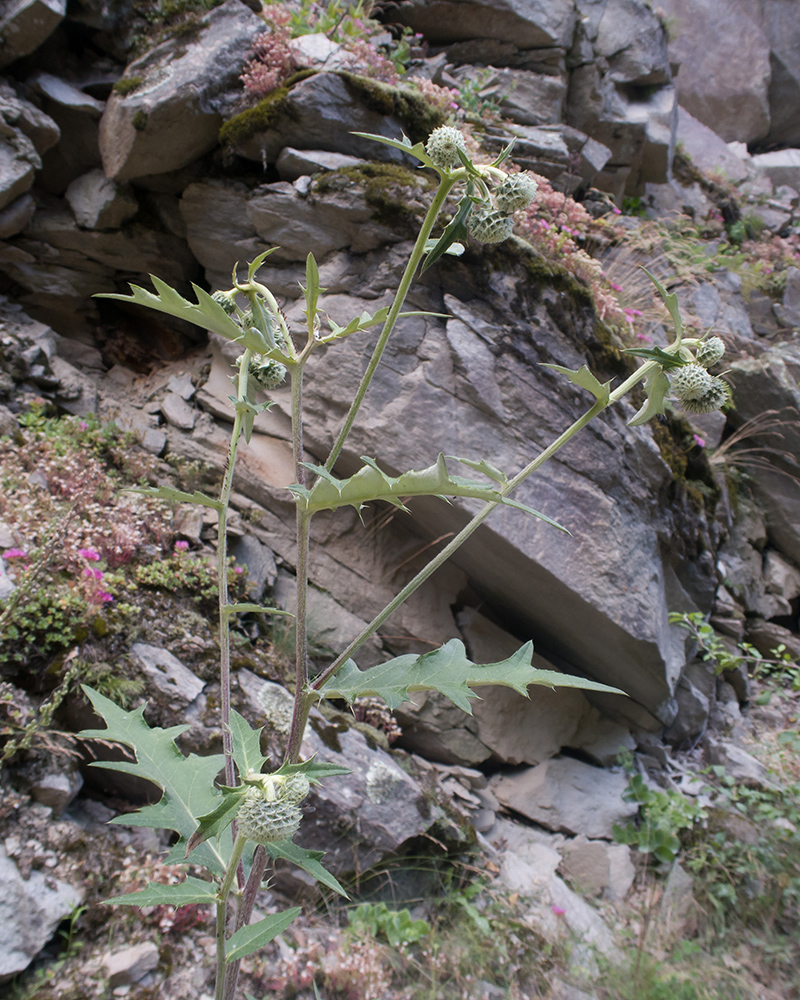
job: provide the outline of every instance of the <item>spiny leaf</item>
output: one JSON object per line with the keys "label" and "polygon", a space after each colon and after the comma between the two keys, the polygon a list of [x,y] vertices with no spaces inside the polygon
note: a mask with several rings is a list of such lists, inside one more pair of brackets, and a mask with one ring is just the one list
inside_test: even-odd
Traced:
{"label": "spiny leaf", "polygon": [[673,321],[675,335],[675,339],[679,345],[683,335],[683,322],[680,313],[677,295],[674,293],[669,293],[665,287],[646,268],[642,267],[642,269],[655,286],[665,305]]}
{"label": "spiny leaf", "polygon": [[258,613],[278,615],[293,617],[292,613],[281,609],[267,606],[263,606],[256,603],[246,602],[222,605],[222,613],[229,615],[240,613]]}
{"label": "spiny leaf", "polygon": [[198,826],[186,843],[185,858],[201,844],[213,837],[219,836],[233,821],[246,791],[245,787],[241,786],[234,789],[222,788],[222,797],[214,810],[198,818]]}
{"label": "spiny leaf", "polygon": [[501,166],[510,155],[516,142],[516,137],[514,137],[500,153],[490,166],[497,167]]}
{"label": "spiny leaf", "polygon": [[253,281],[255,275],[263,264],[267,257],[280,248],[276,246],[265,251],[258,255],[253,261],[248,264],[248,281]]}
{"label": "spiny leaf", "polygon": [[[158,802],[114,818],[111,822],[173,830],[180,836],[167,857],[167,864],[184,860],[186,842],[196,829],[198,818],[212,812],[219,803],[219,794],[214,787],[214,781],[224,766],[224,756],[219,754],[200,757],[193,754],[184,756],[175,743],[176,738],[190,728],[185,725],[166,729],[149,726],[143,719],[144,706],[129,712],[85,685],[83,691],[91,702],[95,712],[103,718],[108,728],[101,730],[86,730],[78,735],[83,739],[97,739],[120,743],[134,751],[136,760],[94,762],[95,766],[130,774],[153,783],[164,793]],[[215,874],[223,874],[229,844],[223,850],[219,844],[203,844],[193,855],[192,862],[203,865]]]}
{"label": "spiny leaf", "polygon": [[[328,316],[328,322],[332,332],[320,338],[320,342],[326,343],[335,340],[342,339],[355,333],[363,331],[384,322],[388,315],[389,307],[382,307],[373,316],[365,311],[360,316],[353,319],[344,327],[340,326]],[[409,311],[399,313],[397,318],[404,318],[414,316],[427,316],[441,318],[449,318],[446,314],[424,311]]]}
{"label": "spiny leaf", "polygon": [[250,725],[244,717],[235,710],[231,708],[229,729],[231,734],[233,757],[241,777],[251,772],[260,773],[268,758],[262,755],[260,739],[263,727],[256,729]]}
{"label": "spiny leaf", "polygon": [[628,426],[638,426],[646,423],[655,416],[665,412],[665,398],[670,390],[670,380],[660,369],[654,369],[648,377],[645,384],[646,400],[632,419],[628,422]]}
{"label": "spiny leaf", "polygon": [[601,404],[607,405],[610,393],[611,381],[602,385],[585,365],[576,371],[554,364],[543,364],[542,367],[549,368],[565,375],[569,381],[591,392]]}
{"label": "spiny leaf", "polygon": [[467,239],[466,220],[472,209],[472,200],[465,196],[460,202],[457,212],[444,230],[440,238],[426,254],[420,269],[420,274],[422,274],[457,242]]}
{"label": "spiny leaf", "polygon": [[391,477],[380,469],[374,459],[362,456],[364,466],[350,478],[341,481],[318,466],[306,466],[321,476],[310,491],[295,484],[288,487],[295,496],[301,509],[313,512],[350,505],[359,510],[364,504],[380,499],[399,507],[403,506],[401,498],[413,496],[435,496],[443,498],[458,496],[500,503],[525,511],[565,532],[564,527],[535,509],[504,496],[497,490],[483,482],[451,476],[448,472],[444,455],[440,453],[435,465],[420,471],[409,471],[397,477]]}
{"label": "spiny leaf", "polygon": [[212,904],[216,903],[217,891],[215,884],[187,875],[183,882],[176,884],[163,884],[150,882],[146,889],[130,893],[120,897],[116,897],[103,901],[109,906],[128,905],[142,907],[161,905],[169,905],[177,908],[192,904]]}
{"label": "spiny leaf", "polygon": [[267,852],[273,859],[283,858],[289,861],[315,878],[320,882],[346,898],[349,898],[347,893],[335,877],[322,866],[321,860],[324,856],[324,852],[307,850],[289,840],[264,845]]}
{"label": "spiny leaf", "polygon": [[471,714],[470,699],[478,696],[471,688],[483,685],[498,685],[510,687],[527,697],[529,685],[562,686],[614,693],[624,693],[612,687],[569,675],[535,669],[532,665],[533,645],[529,642],[508,659],[491,664],[479,665],[469,660],[462,641],[454,639],[437,649],[422,655],[406,654],[361,672],[351,659],[318,691],[324,698],[342,698],[351,703],[357,698],[365,696],[381,697],[392,710],[405,702],[413,691],[436,690],[445,695],[461,709]]}
{"label": "spiny leaf", "polygon": [[456,456],[446,456],[447,458],[460,463],[481,473],[505,486],[508,481],[508,477],[489,462],[485,460],[476,461]]}
{"label": "spiny leaf", "polygon": [[304,774],[313,785],[326,778],[339,775],[345,775],[351,773],[349,769],[341,765],[317,760],[314,756],[306,761],[295,763],[284,763],[274,774],[279,775],[285,775]]}
{"label": "spiny leaf", "polygon": [[366,133],[356,132],[352,132],[351,134],[388,145],[416,158],[424,165],[438,170],[433,162],[428,155],[422,142],[412,145],[410,140],[404,133],[401,140],[392,139],[384,136]]}
{"label": "spiny leaf", "polygon": [[289,927],[295,918],[302,912],[300,907],[293,907],[288,910],[267,917],[256,923],[241,928],[227,941],[225,959],[227,964],[248,956],[271,941]]}
{"label": "spiny leaf", "polygon": [[652,348],[631,348],[625,349],[625,352],[649,361],[655,361],[659,363],[664,370],[670,370],[678,368],[690,363],[688,358],[684,358],[679,355],[667,353],[659,347]]}
{"label": "spiny leaf", "polygon": [[191,303],[158,277],[151,275],[151,279],[158,294],[154,294],[139,286],[131,284],[132,295],[128,296],[119,294],[101,293],[95,296],[137,304],[171,315],[217,333],[231,341],[238,342],[260,353],[264,353],[271,348],[261,334],[243,331],[215,300],[206,292],[197,285],[192,285],[198,300],[197,304]]}
{"label": "spiny leaf", "polygon": [[200,491],[196,491],[192,494],[165,486],[155,487],[126,488],[124,492],[138,493],[147,497],[164,499],[176,502],[185,502],[208,507],[217,510],[221,509],[220,501],[210,497]]}

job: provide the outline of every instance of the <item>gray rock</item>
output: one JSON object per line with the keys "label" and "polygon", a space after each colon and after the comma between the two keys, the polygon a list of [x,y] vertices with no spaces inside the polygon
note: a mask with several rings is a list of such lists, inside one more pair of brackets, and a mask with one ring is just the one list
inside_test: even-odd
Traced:
{"label": "gray rock", "polygon": [[161,413],[170,424],[182,430],[191,430],[194,426],[198,416],[198,411],[188,403],[177,392],[168,392],[161,403]]}
{"label": "gray rock", "polygon": [[41,160],[32,143],[23,133],[6,125],[3,129],[4,134],[0,134],[0,209],[4,209],[32,186],[35,172],[41,165]]}
{"label": "gray rock", "polygon": [[505,68],[493,71],[486,79],[482,94],[489,98],[498,98],[502,116],[514,122],[525,125],[540,125],[561,123],[567,88],[565,81],[558,77],[521,70]]}
{"label": "gray rock", "polygon": [[729,740],[716,737],[708,736],[705,741],[705,757],[708,765],[724,767],[726,774],[738,782],[754,786],[767,787],[771,785],[766,767],[739,746]]}
{"label": "gray rock", "polygon": [[795,329],[800,327],[800,268],[792,267],[786,271],[786,283],[781,304],[775,307],[775,312],[783,326]]}
{"label": "gray rock", "polygon": [[139,982],[143,977],[157,968],[159,960],[159,954],[158,947],[152,942],[145,943],[114,952],[107,952],[102,958],[101,963],[110,989],[129,985]]}
{"label": "gray rock", "polygon": [[622,795],[627,787],[627,776],[622,772],[614,772],[600,769],[571,758],[555,758],[516,774],[499,777],[491,782],[491,789],[501,804],[554,831],[585,835],[590,838],[611,838],[613,824],[622,824],[639,810],[636,804],[623,801]]}
{"label": "gray rock", "polygon": [[660,903],[658,933],[660,940],[666,943],[690,936],[699,916],[697,904],[693,894],[694,882],[691,876],[675,861],[666,882]]}
{"label": "gray rock", "polygon": [[0,68],[4,68],[18,59],[30,54],[44,42],[64,18],[66,11],[66,0],[11,0],[0,18],[0,36],[4,40],[0,52]]}
{"label": "gray rock", "polygon": [[710,127],[697,119],[683,107],[678,107],[677,141],[681,143],[686,153],[697,167],[703,172],[721,171],[727,179],[735,183],[745,179],[749,175],[748,167],[742,159],[731,151],[727,143]]}
{"label": "gray rock", "polygon": [[86,94],[67,80],[43,71],[39,71],[26,81],[27,85],[47,99],[63,107],[79,112],[83,112],[98,119],[102,116],[105,106],[104,102]]}
{"label": "gray rock", "polygon": [[68,916],[81,902],[81,891],[36,870],[31,871],[27,880],[23,880],[15,863],[8,857],[4,847],[0,846],[0,883],[4,886],[0,897],[0,938],[4,942],[0,953],[0,983],[5,982],[24,971],[53,935],[61,921]]}
{"label": "gray rock", "polygon": [[16,590],[16,586],[12,580],[7,575],[5,566],[5,562],[0,556],[0,601],[3,601],[10,597],[12,593]]}
{"label": "gray rock", "polygon": [[[186,226],[186,238],[190,249],[205,271],[213,286],[229,288],[232,268],[238,263],[253,259],[264,247],[248,214],[247,207],[249,192],[246,186],[238,182],[210,181],[189,184],[184,191],[180,203],[180,212]],[[230,412],[230,402],[226,401],[227,412]]]}
{"label": "gray rock", "polygon": [[234,142],[235,151],[243,157],[260,162],[274,163],[282,149],[288,146],[298,150],[310,149],[344,153],[366,159],[416,166],[416,161],[390,146],[354,136],[353,132],[375,134],[397,139],[410,130],[409,124],[370,108],[368,95],[359,86],[356,79],[349,81],[337,74],[324,72],[305,79],[292,86],[284,101],[274,109],[273,120],[268,128]]}
{"label": "gray rock", "polygon": [[59,141],[60,131],[56,123],[40,109],[29,101],[19,97],[12,87],[7,83],[0,81],[0,115],[7,125],[17,129],[30,139],[37,152],[41,155],[45,153]]}
{"label": "gray rock", "polygon": [[689,742],[693,741],[705,731],[711,708],[711,699],[694,685],[685,675],[680,681],[675,692],[678,710],[675,720],[664,732],[664,739],[674,746],[682,748]]}
{"label": "gray rock", "polygon": [[771,46],[770,59],[771,72],[768,94],[770,110],[770,131],[765,141],[771,146],[800,147],[800,21],[797,16],[797,10],[792,0],[768,0],[760,8],[764,32]]}
{"label": "gray rock", "polygon": [[395,716],[404,733],[398,744],[405,749],[424,757],[444,764],[477,765],[487,760],[493,753],[478,737],[478,721],[452,704],[449,699],[435,692],[415,693],[410,703],[405,704],[395,711]]}
{"label": "gray rock", "polygon": [[298,150],[286,146],[280,153],[276,162],[276,168],[281,179],[285,181],[295,181],[301,176],[314,174],[320,172],[335,170],[351,166],[357,166],[364,163],[363,159],[342,153],[338,153],[321,150]]}
{"label": "gray rock", "polygon": [[35,200],[28,194],[24,194],[0,211],[0,239],[7,239],[19,233],[27,226],[35,211]]}
{"label": "gray rock", "polygon": [[237,0],[227,0],[222,5],[210,11],[201,23],[197,44],[188,45],[180,38],[165,41],[128,66],[126,73],[129,78],[139,77],[142,81],[136,89],[123,96],[117,93],[111,95],[101,121],[99,142],[106,176],[118,181],[173,171],[185,166],[215,147],[220,126],[245,64],[252,40],[266,26],[258,16]]}
{"label": "gray rock", "polygon": [[55,356],[49,364],[53,375],[58,381],[55,397],[58,405],[68,413],[83,416],[97,411],[97,386],[95,380],[77,369],[62,358]]}
{"label": "gray rock", "polygon": [[778,646],[783,645],[793,659],[800,659],[800,637],[789,629],[774,622],[765,621],[757,619],[748,623],[747,630],[747,639],[766,657],[774,657],[774,651]]}
{"label": "gray rock", "polygon": [[72,182],[66,192],[66,198],[80,227],[95,230],[104,230],[117,229],[126,221],[134,216],[138,210],[138,202],[130,189],[107,178],[101,170],[93,170]]}
{"label": "gray rock", "polygon": [[166,649],[143,643],[135,643],[128,654],[153,687],[165,698],[168,705],[175,710],[184,709],[200,695],[206,685]]}
{"label": "gray rock", "polygon": [[31,785],[31,794],[35,801],[52,809],[55,815],[59,815],[68,807],[80,790],[84,782],[76,767],[70,770],[53,770],[35,778]]}
{"label": "gray rock", "polygon": [[775,550],[770,549],[764,553],[764,566],[763,577],[766,592],[779,595],[790,602],[800,595],[800,570],[788,562]]}
{"label": "gray rock", "polygon": [[712,129],[726,141],[736,140],[749,143],[764,139],[768,135],[770,124],[769,85],[771,76],[770,45],[759,22],[758,10],[746,0],[729,0],[722,9],[712,0],[664,0],[661,7],[676,26],[676,36],[669,46],[670,59],[681,64],[676,79],[680,104],[697,119]]}
{"label": "gray rock", "polygon": [[541,46],[569,46],[575,22],[575,13],[572,2],[565,0],[493,0],[406,0],[397,12],[397,20],[421,33],[433,44],[446,44],[476,38],[509,42],[521,49],[529,49]]}
{"label": "gray rock", "polygon": [[595,53],[607,62],[609,78],[616,83],[644,85],[648,86],[669,83],[671,79],[666,33],[651,8],[638,0],[610,0],[604,5],[598,22],[594,44]]}
{"label": "gray rock", "polygon": [[563,859],[561,870],[582,894],[595,896],[604,895],[615,901],[621,901],[627,894],[633,883],[635,872],[630,855],[630,849],[627,845],[613,844],[580,836],[566,842],[559,850]]}
{"label": "gray rock", "polygon": [[230,547],[230,554],[234,556],[239,564],[247,567],[249,583],[252,597],[256,600],[260,600],[266,588],[273,588],[277,578],[277,568],[274,555],[269,548],[252,535],[246,534]]}

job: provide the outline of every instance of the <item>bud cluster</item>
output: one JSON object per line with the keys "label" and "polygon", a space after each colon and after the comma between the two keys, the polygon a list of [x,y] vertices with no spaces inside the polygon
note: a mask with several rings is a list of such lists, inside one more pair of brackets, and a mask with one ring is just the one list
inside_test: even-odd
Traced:
{"label": "bud cluster", "polygon": [[718,376],[712,376],[707,370],[719,361],[724,353],[724,344],[720,337],[713,337],[699,345],[695,353],[695,362],[676,369],[670,373],[672,390],[684,409],[693,414],[709,413],[722,408],[730,399],[730,389],[724,379]]}
{"label": "bud cluster", "polygon": [[261,354],[254,354],[251,358],[248,371],[249,375],[260,388],[268,391],[274,389],[284,381],[287,371],[284,365]]}
{"label": "bud cluster", "polygon": [[292,839],[299,827],[302,817],[300,804],[309,793],[310,785],[308,778],[302,773],[285,777],[263,775],[258,783],[249,785],[237,814],[239,832],[248,839],[259,845]]}

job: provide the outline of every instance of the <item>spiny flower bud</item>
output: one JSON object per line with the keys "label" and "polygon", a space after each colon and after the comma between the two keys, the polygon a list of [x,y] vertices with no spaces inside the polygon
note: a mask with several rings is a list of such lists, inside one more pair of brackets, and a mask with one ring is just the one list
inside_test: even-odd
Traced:
{"label": "spiny flower bud", "polygon": [[286,376],[286,369],[284,365],[263,355],[257,354],[251,358],[249,369],[249,375],[261,388],[270,391],[282,383]]}
{"label": "spiny flower bud", "polygon": [[712,378],[704,368],[697,364],[690,364],[670,372],[672,390],[677,398],[683,403],[699,399],[711,389],[712,383]]}
{"label": "spiny flower bud", "polygon": [[495,193],[495,205],[498,210],[509,215],[520,209],[527,207],[532,201],[538,189],[537,182],[528,174],[524,172],[508,176],[500,185]]}
{"label": "spiny flower bud", "polygon": [[729,402],[731,397],[730,388],[725,380],[714,375],[711,379],[711,385],[707,392],[695,400],[682,400],[683,408],[688,412],[694,414],[704,414],[719,410]]}
{"label": "spiny flower bud", "polygon": [[233,293],[229,291],[223,291],[215,291],[212,295],[213,300],[218,303],[229,316],[236,312],[236,306],[235,297]]}
{"label": "spiny flower bud", "polygon": [[284,786],[285,795],[288,800],[298,804],[304,800],[308,795],[310,790],[310,781],[303,772],[287,777]]}
{"label": "spiny flower bud", "polygon": [[720,360],[724,354],[725,350],[724,342],[718,337],[712,337],[699,345],[695,353],[697,364],[706,369],[710,368]]}
{"label": "spiny flower bud", "polygon": [[447,170],[459,168],[462,164],[458,154],[459,149],[466,154],[466,145],[464,137],[460,130],[449,126],[441,126],[433,131],[429,137],[426,146],[426,151],[433,162],[438,168]]}
{"label": "spiny flower bud", "polygon": [[499,211],[488,212],[473,209],[466,222],[466,227],[469,233],[478,241],[482,243],[499,243],[511,236],[513,229],[513,221],[511,217]]}
{"label": "spiny flower bud", "polygon": [[260,787],[249,787],[245,795],[245,799],[237,812],[238,830],[243,836],[257,844],[265,844],[291,839],[297,832],[302,818],[302,814],[298,804],[285,797],[271,800],[267,798],[267,790]]}

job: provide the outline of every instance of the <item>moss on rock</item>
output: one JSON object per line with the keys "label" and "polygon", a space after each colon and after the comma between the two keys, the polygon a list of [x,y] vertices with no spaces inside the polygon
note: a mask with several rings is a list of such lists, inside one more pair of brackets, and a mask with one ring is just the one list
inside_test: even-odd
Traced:
{"label": "moss on rock", "polygon": [[286,101],[289,91],[288,87],[280,87],[273,91],[254,106],[234,116],[223,124],[220,130],[219,137],[221,144],[233,147],[260,132],[266,131],[274,124],[281,112],[285,110]]}
{"label": "moss on rock", "polygon": [[340,71],[339,74],[350,90],[368,109],[385,116],[397,118],[403,125],[405,130],[412,142],[425,141],[431,132],[444,123],[444,115],[430,104],[422,95],[405,88],[395,86],[356,74]]}

